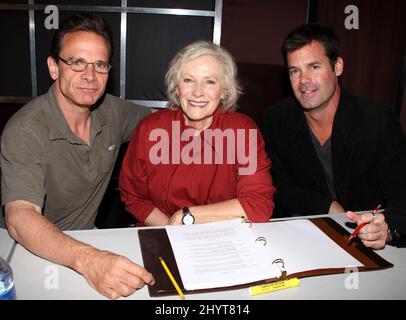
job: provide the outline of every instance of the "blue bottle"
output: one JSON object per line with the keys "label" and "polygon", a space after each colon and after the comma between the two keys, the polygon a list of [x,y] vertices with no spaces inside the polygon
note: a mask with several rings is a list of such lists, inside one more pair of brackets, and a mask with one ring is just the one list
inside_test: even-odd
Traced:
{"label": "blue bottle", "polygon": [[12,271],[8,263],[0,257],[0,300],[15,300],[16,298],[13,276]]}

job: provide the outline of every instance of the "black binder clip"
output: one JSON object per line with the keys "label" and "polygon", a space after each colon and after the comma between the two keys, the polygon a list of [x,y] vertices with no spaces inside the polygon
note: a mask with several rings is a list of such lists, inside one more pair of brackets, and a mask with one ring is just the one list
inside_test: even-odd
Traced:
{"label": "black binder clip", "polygon": [[287,278],[287,272],[285,268],[284,260],[282,259],[276,259],[271,263],[273,264],[277,264],[280,269],[281,273],[281,275],[278,279],[279,281],[288,279]]}

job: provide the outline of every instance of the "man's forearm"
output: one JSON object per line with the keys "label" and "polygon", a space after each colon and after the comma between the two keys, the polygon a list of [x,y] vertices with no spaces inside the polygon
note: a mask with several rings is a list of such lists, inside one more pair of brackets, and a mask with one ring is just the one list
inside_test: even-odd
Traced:
{"label": "man's forearm", "polygon": [[6,219],[9,232],[12,237],[20,244],[33,253],[49,261],[69,267],[81,273],[81,268],[87,256],[97,250],[89,246],[72,238],[65,234],[52,223],[33,208],[28,205],[17,203],[6,204]]}
{"label": "man's forearm", "polygon": [[15,201],[6,204],[6,220],[9,232],[12,237],[27,249],[33,253],[49,261],[72,268],[83,276],[90,285],[102,294],[111,299],[116,299],[121,296],[127,296],[131,294],[146,283],[153,284],[154,282],[153,276],[143,268],[137,265],[127,258],[108,251],[101,251],[74,239],[65,234],[47,219],[42,216],[40,208],[26,201]]}

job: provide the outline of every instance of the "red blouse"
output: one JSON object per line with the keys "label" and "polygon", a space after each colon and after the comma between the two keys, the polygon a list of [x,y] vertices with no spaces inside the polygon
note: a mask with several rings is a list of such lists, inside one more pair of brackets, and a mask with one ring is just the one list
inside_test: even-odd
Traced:
{"label": "red blouse", "polygon": [[[218,111],[214,114],[211,126],[200,133],[185,124],[182,110],[163,109],[144,118],[136,128],[123,161],[119,184],[122,199],[125,203],[127,209],[139,222],[143,223],[155,207],[169,216],[181,208],[214,203],[237,198],[241,204],[248,218],[255,222],[265,222],[271,217],[274,206],[273,195],[275,191],[269,171],[271,163],[265,152],[264,141],[254,122],[247,116],[236,112],[224,113]],[[228,137],[222,139],[219,133]],[[216,133],[209,137],[208,132]],[[251,145],[251,156],[249,151]]]}

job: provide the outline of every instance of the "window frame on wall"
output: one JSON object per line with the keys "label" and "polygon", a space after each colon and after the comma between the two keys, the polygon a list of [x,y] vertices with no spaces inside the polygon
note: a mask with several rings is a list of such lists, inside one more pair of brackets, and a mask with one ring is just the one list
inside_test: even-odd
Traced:
{"label": "window frame on wall", "polygon": [[[128,0],[121,0],[121,6],[72,5],[68,5],[56,4],[58,11],[89,12],[100,13],[116,13],[120,14],[120,47],[116,51],[120,61],[119,66],[119,96],[123,99],[139,104],[156,108],[162,108],[166,106],[167,100],[137,100],[125,99],[128,95],[126,91],[126,82],[127,76],[126,72],[127,56],[128,15],[138,14],[149,15],[188,16],[213,18],[213,28],[212,41],[216,44],[220,44],[223,0],[213,0],[214,6],[214,10],[203,10],[176,8],[140,7],[128,6]],[[35,11],[44,11],[49,4],[35,4],[35,0],[28,0],[26,4],[0,4],[0,11],[19,11],[28,12],[28,25],[30,56],[31,76],[31,96],[0,96],[0,103],[26,103],[38,95],[38,81],[36,31]]]}

